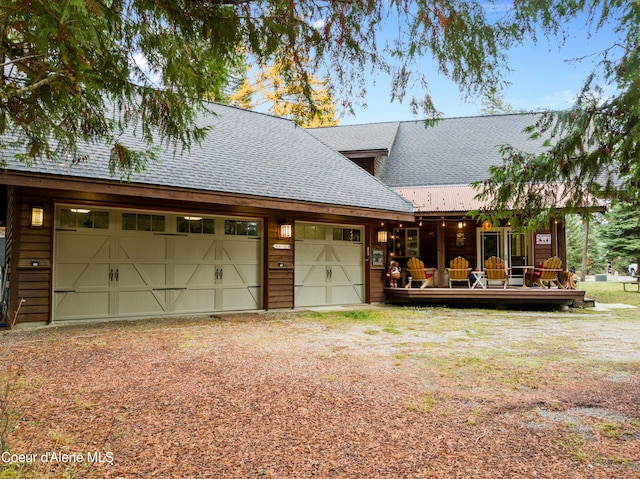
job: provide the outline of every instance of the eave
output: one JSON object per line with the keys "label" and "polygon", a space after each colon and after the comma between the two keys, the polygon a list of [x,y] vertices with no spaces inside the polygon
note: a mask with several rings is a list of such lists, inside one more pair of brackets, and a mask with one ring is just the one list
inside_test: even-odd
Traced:
{"label": "eave", "polygon": [[137,183],[128,183],[85,178],[47,175],[9,171],[4,171],[0,177],[0,183],[10,185],[42,189],[49,189],[110,195],[132,196],[151,199],[164,200],[169,198],[176,201],[195,202],[205,204],[264,209],[268,210],[285,211],[291,213],[306,213],[376,220],[414,221],[415,217],[413,213],[364,208],[355,206],[329,204],[253,195],[245,195],[184,188],[166,187]]}

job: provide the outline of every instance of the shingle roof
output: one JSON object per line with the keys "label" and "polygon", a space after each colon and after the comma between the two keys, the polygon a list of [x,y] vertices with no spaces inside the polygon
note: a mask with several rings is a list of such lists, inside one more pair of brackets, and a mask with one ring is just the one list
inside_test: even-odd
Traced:
{"label": "shingle roof", "polygon": [[380,123],[360,125],[351,125],[310,129],[309,132],[328,146],[336,151],[390,150],[395,138],[400,122],[390,122],[388,123]]}
{"label": "shingle roof", "polygon": [[490,166],[503,164],[498,147],[503,144],[508,144],[534,152],[541,145],[528,139],[528,135],[522,131],[527,127],[535,123],[536,115],[530,114],[503,115],[442,119],[433,127],[425,126],[423,122],[403,122],[399,124],[398,131],[389,156],[380,163],[377,175],[385,184],[394,187],[467,184],[487,178]]}
{"label": "shingle roof", "polygon": [[[293,122],[263,114],[216,104],[211,106],[217,116],[203,115],[198,122],[199,126],[213,126],[201,145],[193,145],[190,151],[173,154],[173,150],[160,150],[158,161],[150,164],[144,172],[131,174],[130,185],[143,184],[291,200],[409,213],[413,211],[412,205],[376,179],[332,149],[328,148],[305,130],[296,126]],[[108,171],[109,147],[104,145],[87,145],[88,161],[71,165],[40,162],[27,167],[13,159],[12,154],[4,154],[9,170],[26,171],[56,175],[118,181]],[[128,146],[143,148],[140,140],[129,133],[122,138]]]}
{"label": "shingle roof", "polygon": [[375,175],[386,184],[393,187],[445,185],[461,185],[488,178],[489,166],[503,164],[498,147],[504,143],[534,152],[540,145],[528,139],[528,135],[522,130],[536,122],[537,114],[511,114],[506,115],[484,116],[442,119],[434,126],[425,126],[424,122],[418,121],[342,126],[312,129],[311,133],[336,151],[344,152],[375,149],[385,149],[389,151],[388,157],[382,157]]}

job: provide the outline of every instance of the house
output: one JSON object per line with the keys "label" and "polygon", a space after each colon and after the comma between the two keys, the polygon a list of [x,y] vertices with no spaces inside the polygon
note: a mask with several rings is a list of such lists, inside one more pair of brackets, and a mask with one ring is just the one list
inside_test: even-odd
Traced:
{"label": "house", "polygon": [[494,225],[489,222],[478,223],[467,215],[482,206],[475,198],[476,192],[470,184],[488,178],[490,166],[502,164],[499,146],[506,144],[532,152],[538,151],[542,145],[530,139],[524,130],[536,122],[536,114],[510,114],[504,115],[442,119],[433,126],[426,127],[423,122],[393,122],[368,125],[354,125],[312,129],[311,133],[328,146],[347,157],[413,203],[416,209],[416,219],[412,222],[393,220],[384,223],[387,237],[385,256],[397,259],[401,266],[405,266],[408,259],[415,256],[424,261],[426,267],[434,270],[436,278],[435,285],[442,287],[448,285],[446,269],[453,258],[461,255],[468,260],[471,267],[482,271],[486,259],[492,256],[502,257],[512,272],[511,284],[523,284],[523,266],[533,266],[552,256],[560,256],[566,269],[566,240],[561,216],[548,229],[526,233],[513,231],[508,220]]}
{"label": "house", "polygon": [[[214,115],[203,115],[197,123],[213,127],[204,141],[187,151],[163,150],[144,172],[132,174],[128,180],[113,176],[108,169],[109,146],[98,144],[84,145],[81,156],[62,163],[42,161],[26,166],[13,158],[17,152],[6,145],[2,153],[6,165],[0,176],[0,198],[6,244],[3,297],[5,321],[10,325],[137,317],[154,317],[376,302],[384,300],[384,259],[371,253],[379,250],[377,231],[381,222],[396,224],[415,221],[413,205],[382,182],[288,120],[226,106],[211,105]],[[130,146],[143,145],[130,131],[119,140]]]}

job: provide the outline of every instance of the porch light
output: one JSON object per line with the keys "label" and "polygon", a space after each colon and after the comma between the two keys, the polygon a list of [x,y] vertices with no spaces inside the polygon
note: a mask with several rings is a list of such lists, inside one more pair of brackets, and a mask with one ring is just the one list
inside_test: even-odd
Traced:
{"label": "porch light", "polygon": [[441,223],[443,228],[446,227],[446,223],[444,217],[441,218],[442,223]]}
{"label": "porch light", "polygon": [[379,229],[378,231],[377,229],[377,242],[380,243],[386,243],[388,239],[388,233],[387,231],[383,229]]}
{"label": "porch light", "polygon": [[461,221],[459,221],[458,224],[458,229],[462,229],[464,227],[464,223]]}
{"label": "porch light", "polygon": [[30,226],[34,228],[39,228],[43,227],[44,221],[44,208],[41,206],[31,206]]}
{"label": "porch light", "polygon": [[290,223],[284,222],[279,225],[278,233],[278,237],[281,239],[291,238],[292,236],[292,224]]}

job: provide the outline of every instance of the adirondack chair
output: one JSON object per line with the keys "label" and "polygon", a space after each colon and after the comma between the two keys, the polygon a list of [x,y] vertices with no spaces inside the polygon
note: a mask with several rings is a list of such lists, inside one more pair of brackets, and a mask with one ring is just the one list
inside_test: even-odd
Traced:
{"label": "adirondack chair", "polygon": [[562,262],[559,257],[555,256],[546,260],[540,268],[536,267],[533,273],[533,282],[544,288],[550,288],[554,283],[559,289],[564,289],[564,287],[559,279],[559,273],[563,271],[561,267],[562,266]]}
{"label": "adirondack chair", "polygon": [[405,288],[411,288],[413,282],[420,283],[420,289],[425,288],[433,283],[433,276],[425,267],[423,262],[417,258],[413,257],[407,261],[407,283]]}
{"label": "adirondack chair", "polygon": [[463,257],[459,256],[450,261],[450,268],[447,268],[449,279],[449,287],[452,288],[453,282],[466,282],[468,287],[471,287],[470,278],[469,279],[471,269],[469,266],[469,262]]}
{"label": "adirondack chair", "polygon": [[485,261],[485,270],[487,286],[489,286],[489,282],[498,282],[503,284],[503,288],[506,289],[508,286],[508,272],[502,259],[495,256],[492,256]]}

